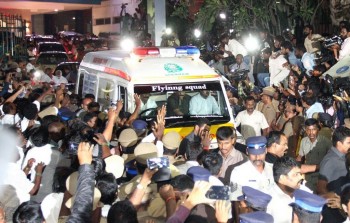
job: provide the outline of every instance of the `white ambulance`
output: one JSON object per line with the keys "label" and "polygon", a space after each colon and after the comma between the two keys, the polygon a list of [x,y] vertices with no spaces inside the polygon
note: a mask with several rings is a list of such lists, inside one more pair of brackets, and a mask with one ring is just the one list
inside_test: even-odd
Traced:
{"label": "white ambulance", "polygon": [[139,117],[147,121],[155,120],[157,108],[167,105],[166,131],[176,130],[184,137],[191,132],[198,117],[207,117],[211,122],[211,133],[213,137],[220,126],[233,126],[233,117],[222,78],[211,68],[199,58],[200,51],[191,45],[186,47],[168,48],[153,47],[141,48],[134,48],[132,52],[117,50],[93,52],[86,54],[79,68],[76,92],[81,95],[93,94],[104,110],[108,108],[112,103],[120,99],[124,99],[124,110],[132,113],[135,107],[134,98],[135,93],[139,94],[142,100],[142,107]]}

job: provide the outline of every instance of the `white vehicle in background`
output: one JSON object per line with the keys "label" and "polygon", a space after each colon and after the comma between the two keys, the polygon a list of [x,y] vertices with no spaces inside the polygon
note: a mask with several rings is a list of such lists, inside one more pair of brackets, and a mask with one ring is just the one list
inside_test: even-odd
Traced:
{"label": "white vehicle in background", "polygon": [[140,117],[147,121],[155,120],[156,114],[156,110],[163,105],[167,105],[168,100],[170,96],[177,92],[181,92],[192,98],[197,95],[203,90],[209,91],[217,103],[218,109],[215,114],[191,114],[188,112],[182,115],[176,115],[166,116],[166,132],[172,130],[178,131],[182,137],[190,133],[198,117],[207,117],[211,122],[211,134],[215,139],[215,134],[218,128],[222,126],[233,126],[233,117],[232,113],[225,90],[223,80],[220,75],[214,72],[206,63],[199,59],[199,50],[191,46],[186,47],[166,48],[157,47],[134,48],[132,52],[118,50],[91,52],[86,54],[79,67],[76,93],[84,95],[89,93],[95,95],[96,101],[100,103],[102,111],[109,108],[111,104],[120,99],[124,100],[124,111],[133,112],[135,107],[133,94],[137,93],[142,98],[147,98],[153,102],[154,106],[140,113]]}

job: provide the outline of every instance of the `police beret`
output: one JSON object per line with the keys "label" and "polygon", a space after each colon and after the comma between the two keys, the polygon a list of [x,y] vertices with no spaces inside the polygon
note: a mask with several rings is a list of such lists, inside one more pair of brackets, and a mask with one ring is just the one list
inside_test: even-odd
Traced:
{"label": "police beret", "polygon": [[263,211],[256,211],[258,212],[253,212],[239,215],[240,221],[240,223],[273,223],[274,221],[273,217],[269,214]]}
{"label": "police beret", "polygon": [[189,176],[193,179],[194,183],[196,181],[205,181],[209,182],[210,172],[206,169],[202,167],[198,166],[193,166],[188,169],[187,174]]}
{"label": "police beret", "polygon": [[260,210],[266,210],[267,206],[271,200],[272,198],[271,196],[253,188],[247,186],[243,186],[242,189],[243,195],[239,197],[238,196],[238,200],[244,200],[249,203],[250,206],[255,209]]}
{"label": "police beret", "polygon": [[249,137],[246,141],[247,149],[249,154],[259,155],[260,154],[264,153],[266,150],[266,145],[267,141],[266,137],[262,136],[255,136],[253,137]]}
{"label": "police beret", "polygon": [[121,133],[118,139],[119,143],[124,147],[129,147],[133,146],[137,143],[138,139],[138,137],[134,129],[128,128],[129,129],[124,129]]}
{"label": "police beret", "polygon": [[321,212],[323,207],[327,202],[327,200],[317,195],[299,189],[294,192],[294,197],[295,201],[290,205],[296,205],[305,210],[310,212],[319,213]]}
{"label": "police beret", "polygon": [[163,136],[162,140],[164,147],[168,149],[173,150],[177,149],[180,145],[181,141],[181,137],[179,133],[175,131],[170,131]]}

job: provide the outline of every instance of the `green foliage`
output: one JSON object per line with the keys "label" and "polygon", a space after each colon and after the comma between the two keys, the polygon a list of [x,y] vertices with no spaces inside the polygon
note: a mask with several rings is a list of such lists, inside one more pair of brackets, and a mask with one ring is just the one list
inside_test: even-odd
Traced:
{"label": "green foliage", "polygon": [[195,25],[201,29],[208,32],[212,29],[214,23],[218,16],[220,12],[226,10],[227,8],[227,0],[219,1],[221,0],[206,0],[204,4],[200,10],[199,11],[195,18]]}
{"label": "green foliage", "polygon": [[178,17],[183,19],[187,19],[189,14],[188,5],[186,1],[179,1],[181,2],[177,5],[176,6],[172,14],[170,15],[173,17]]}

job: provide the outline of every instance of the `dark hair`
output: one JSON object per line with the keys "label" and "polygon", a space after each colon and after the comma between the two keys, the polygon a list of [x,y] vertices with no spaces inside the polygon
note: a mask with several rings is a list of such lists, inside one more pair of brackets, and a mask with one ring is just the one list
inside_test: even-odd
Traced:
{"label": "dark hair", "polygon": [[197,222],[203,223],[207,223],[209,222],[208,219],[200,215],[189,215],[186,219],[184,223],[199,223]]}
{"label": "dark hair", "polygon": [[302,96],[302,101],[303,101],[309,106],[313,105],[316,101],[316,98],[312,93],[308,92],[306,94]]}
{"label": "dark hair", "polygon": [[98,108],[99,109],[100,108],[100,104],[97,102],[92,101],[92,102],[89,103],[87,107],[88,107],[88,110],[90,110],[94,108]]}
{"label": "dark hair", "polygon": [[279,158],[274,162],[273,167],[273,174],[274,180],[277,184],[279,180],[281,175],[286,175],[295,167],[299,167],[299,165],[295,159],[291,157],[285,156],[280,158]]}
{"label": "dark hair", "polygon": [[163,155],[168,155],[172,156],[176,154],[177,150],[178,149],[169,149],[164,146],[163,147]]}
{"label": "dark hair", "polygon": [[222,34],[220,37],[220,41],[221,41],[226,38],[229,38],[228,34],[226,33]]}
{"label": "dark hair", "polygon": [[60,118],[58,116],[54,115],[48,115],[44,117],[41,120],[41,126],[45,128],[49,128],[47,127],[52,123],[56,122],[60,122]]}
{"label": "dark hair", "polygon": [[274,143],[279,144],[280,144],[281,136],[285,134],[284,133],[279,131],[271,131],[269,134],[269,135],[267,139],[267,147],[269,147],[273,145]]}
{"label": "dark hair", "polygon": [[278,35],[274,37],[274,41],[275,40],[281,43],[284,41],[284,37],[280,35]]}
{"label": "dark hair", "polygon": [[49,143],[49,134],[48,129],[41,127],[39,128],[37,128],[30,137],[30,140],[35,147],[41,147]]}
{"label": "dark hair", "polygon": [[67,190],[66,185],[66,181],[69,175],[71,175],[75,170],[71,168],[67,167],[57,167],[54,174],[53,179],[52,189],[54,193],[63,193]]}
{"label": "dark hair", "polygon": [[115,222],[122,223],[138,223],[137,214],[137,212],[135,208],[131,202],[127,199],[124,199],[126,200],[116,202],[116,203],[112,205],[108,213],[107,219],[107,223],[117,223]]}
{"label": "dark hair", "polygon": [[16,210],[13,215],[13,222],[16,223],[35,223],[44,222],[45,220],[41,209],[40,204],[34,201],[28,201],[21,204],[20,204]]}
{"label": "dark hair", "polygon": [[210,171],[211,175],[213,175],[215,176],[219,174],[223,161],[223,159],[221,155],[215,152],[210,152],[206,154],[202,157],[202,159],[203,167],[208,170]]}
{"label": "dark hair", "polygon": [[316,81],[312,80],[314,81],[310,81],[308,84],[308,90],[312,90],[313,95],[317,97],[321,89],[321,86],[320,82]]}
{"label": "dark hair", "polygon": [[95,178],[97,178],[103,174],[105,173],[106,164],[104,160],[105,159],[103,159],[99,157],[93,157],[92,162],[92,164],[94,167]]}
{"label": "dark hair", "polygon": [[281,44],[281,48],[282,47],[289,50],[291,53],[293,50],[293,46],[291,42],[287,41],[283,41]]}
{"label": "dark hair", "polygon": [[261,52],[267,54],[272,54],[272,51],[270,47],[265,47],[267,48],[262,49]]}
{"label": "dark hair", "polygon": [[86,124],[88,122],[95,117],[98,117],[96,113],[92,112],[89,112],[85,114],[83,118],[83,120]]}
{"label": "dark hair", "polygon": [[322,74],[327,71],[327,69],[325,65],[323,64],[318,64],[320,65],[315,65],[313,68],[313,70],[317,70],[318,71],[322,73],[320,74]]}
{"label": "dark hair", "polygon": [[255,98],[252,96],[247,96],[244,101],[246,104],[247,102],[248,101],[254,101],[255,103]]}
{"label": "dark hair", "polygon": [[29,120],[31,120],[35,119],[36,116],[38,112],[37,106],[36,105],[32,103],[28,103],[24,109],[23,110],[23,116]]}
{"label": "dark hair", "polygon": [[83,97],[85,98],[89,98],[93,100],[94,101],[95,100],[95,96],[92,94],[87,94]]}
{"label": "dark hair", "polygon": [[350,185],[346,185],[348,186],[345,186],[345,189],[344,187],[341,193],[341,204],[348,205],[348,204],[350,200]]}
{"label": "dark hair", "polygon": [[293,206],[293,210],[296,215],[298,216],[299,222],[300,223],[307,223],[316,222],[320,222],[321,216],[321,212],[311,212],[304,209],[295,204]]}
{"label": "dark hair", "polygon": [[219,128],[216,133],[216,138],[219,140],[223,140],[232,139],[236,137],[236,130],[234,128],[226,126],[223,126]]}
{"label": "dark hair", "polygon": [[194,186],[194,182],[191,177],[190,177],[186,175],[182,174],[175,177],[170,180],[170,185],[174,186],[172,187],[180,191],[188,190],[192,190]]}
{"label": "dark hair", "polygon": [[4,113],[5,114],[9,114],[14,108],[14,111],[16,111],[16,107],[14,103],[10,102],[7,102],[3,104],[3,108],[2,109]]}
{"label": "dark hair", "polygon": [[204,127],[202,126],[206,125],[210,126],[211,124],[209,120],[210,119],[204,118],[198,118],[198,120],[197,120],[195,125],[199,126],[200,127]]}
{"label": "dark hair", "polygon": [[334,132],[333,131],[332,142],[333,146],[336,147],[337,142],[339,141],[343,143],[346,138],[349,137],[350,137],[350,129],[347,128],[343,126],[339,126],[341,127],[336,128]]}
{"label": "dark hair", "polygon": [[305,126],[311,126],[315,125],[318,129],[320,129],[318,123],[318,121],[317,120],[313,118],[308,118],[310,119],[306,119],[305,124]]}
{"label": "dark hair", "polygon": [[312,25],[306,25],[305,24],[304,29],[307,28],[308,28],[313,31],[314,29]]}
{"label": "dark hair", "polygon": [[189,142],[190,145],[186,147],[186,159],[189,160],[193,161],[197,161],[197,157],[201,154],[202,150],[200,143],[193,142]]}
{"label": "dark hair", "polygon": [[118,187],[115,176],[111,173],[104,173],[97,178],[96,187],[100,190],[101,194],[101,196],[100,200],[102,203],[112,205],[112,204],[115,200],[117,196],[116,194],[118,189]]}
{"label": "dark hair", "polygon": [[306,49],[304,45],[300,44],[298,44],[295,48],[295,50],[298,50],[303,52],[304,54],[306,51]]}

